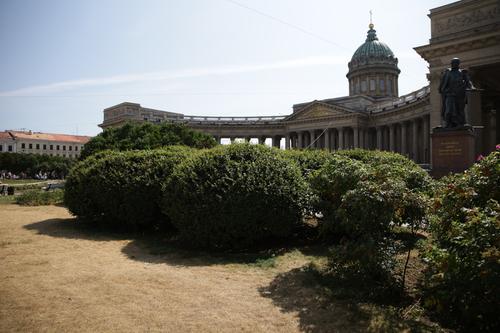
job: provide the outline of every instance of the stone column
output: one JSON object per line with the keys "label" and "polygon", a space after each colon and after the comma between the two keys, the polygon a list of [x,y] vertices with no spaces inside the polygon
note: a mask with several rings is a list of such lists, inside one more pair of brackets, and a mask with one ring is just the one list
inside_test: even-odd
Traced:
{"label": "stone column", "polygon": [[281,136],[273,136],[272,139],[272,146],[277,148],[281,148],[280,147]]}
{"label": "stone column", "polygon": [[382,128],[383,127],[380,126],[376,127],[377,144],[376,148],[379,150],[382,150]]}
{"label": "stone column", "polygon": [[487,147],[487,151],[495,151],[496,144],[498,143],[496,139],[497,137],[497,114],[496,116],[497,111],[495,110],[490,110],[489,115],[489,143]]}
{"label": "stone column", "polygon": [[430,138],[430,134],[429,121],[427,116],[424,116],[422,120],[423,144],[423,150],[422,163],[430,163],[430,148],[429,144]]}
{"label": "stone column", "polygon": [[290,149],[290,134],[288,133],[286,133],[285,138],[285,149],[288,150]]}
{"label": "stone column", "polygon": [[310,130],[309,132],[310,138],[310,140],[309,144],[310,148],[314,148],[316,146],[315,139],[315,132],[314,130]]}
{"label": "stone column", "polygon": [[338,128],[338,150],[340,150],[344,149],[344,129],[342,128]]}
{"label": "stone column", "polygon": [[258,137],[258,144],[265,144],[266,137],[262,136]]}
{"label": "stone column", "polygon": [[412,159],[417,163],[419,162],[418,157],[418,123],[416,119],[415,119],[412,124]]}
{"label": "stone column", "polygon": [[330,130],[328,129],[326,129],[325,133],[324,131],[325,148],[328,151],[332,150],[331,149],[330,134]]}
{"label": "stone column", "polygon": [[396,151],[395,150],[395,124],[390,124],[389,127],[389,150],[392,152]]}
{"label": "stone column", "polygon": [[404,123],[401,123],[401,154],[405,156],[407,156],[407,130],[406,123],[402,122]]}
{"label": "stone column", "polygon": [[249,143],[251,139],[251,137],[245,136],[244,141],[247,143]]}
{"label": "stone column", "polygon": [[304,148],[303,139],[303,132],[297,132],[298,140],[298,147],[296,147],[300,149]]}
{"label": "stone column", "polygon": [[234,137],[230,137],[230,142],[231,144],[235,143],[235,139],[237,138]]}
{"label": "stone column", "polygon": [[353,142],[353,148],[359,148],[359,128],[357,127],[353,127],[353,137],[354,135]]}

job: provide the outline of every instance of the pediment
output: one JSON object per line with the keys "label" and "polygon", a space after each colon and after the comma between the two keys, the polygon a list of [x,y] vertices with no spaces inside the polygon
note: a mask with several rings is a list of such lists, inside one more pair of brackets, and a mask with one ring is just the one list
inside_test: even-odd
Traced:
{"label": "pediment", "polygon": [[304,120],[328,117],[343,116],[350,113],[349,112],[328,104],[319,102],[313,102],[302,109],[291,115],[287,120]]}

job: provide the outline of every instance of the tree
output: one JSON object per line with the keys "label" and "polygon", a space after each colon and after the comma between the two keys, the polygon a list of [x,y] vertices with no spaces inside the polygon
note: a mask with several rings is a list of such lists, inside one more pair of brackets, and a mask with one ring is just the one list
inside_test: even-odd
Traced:
{"label": "tree", "polygon": [[123,126],[115,128],[108,128],[85,144],[81,154],[82,159],[102,150],[119,150],[117,151],[152,149],[174,145],[183,145],[198,148],[210,148],[215,146],[216,142],[213,137],[207,134],[195,131],[182,124],[164,123],[160,124],[144,123],[140,124],[132,123],[128,123]]}

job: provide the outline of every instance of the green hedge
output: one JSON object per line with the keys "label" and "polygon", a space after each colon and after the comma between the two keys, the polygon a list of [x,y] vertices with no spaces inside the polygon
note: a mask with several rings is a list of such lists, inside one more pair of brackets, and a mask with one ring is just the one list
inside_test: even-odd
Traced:
{"label": "green hedge", "polygon": [[27,191],[16,197],[16,203],[20,205],[29,206],[51,205],[55,204],[59,204],[63,202],[64,191],[60,189],[56,189],[58,190],[49,191],[31,190]]}
{"label": "green hedge", "polygon": [[298,165],[300,169],[303,176],[307,177],[313,172],[319,169],[331,159],[332,159],[334,155],[324,150],[297,150],[286,150],[281,152],[284,156],[292,161]]}
{"label": "green hedge", "polygon": [[[412,188],[404,175],[419,167],[396,156],[387,158],[387,154],[379,152],[359,151],[338,153],[321,168],[311,175],[310,180],[313,192],[317,197],[315,210],[323,215],[319,220],[321,238],[334,242],[330,258],[331,273],[341,283],[346,283],[351,286],[367,286],[368,281],[374,282],[373,286],[382,286],[381,291],[392,282],[391,270],[394,265],[394,253],[393,226],[406,224],[411,227],[418,227],[426,218],[428,202],[426,195],[418,188]],[[367,288],[370,295],[376,292],[375,288]],[[389,173],[391,168],[397,169],[397,172]],[[368,156],[374,157],[369,159],[364,158]],[[381,171],[388,168],[387,172]]]}
{"label": "green hedge", "polygon": [[192,245],[218,249],[242,249],[270,237],[287,237],[301,221],[305,198],[307,194],[307,187],[298,167],[287,160],[276,150],[261,145],[236,144],[228,146],[221,146],[192,157],[186,160],[176,168],[164,193],[163,209],[180,233],[180,237]]}
{"label": "green hedge", "polygon": [[391,180],[395,179],[404,181],[409,189],[431,194],[434,187],[434,182],[427,172],[411,160],[398,153],[372,150],[353,149],[355,150],[345,150],[335,153],[341,156],[346,156],[364,163],[372,167],[375,173],[377,178]]}
{"label": "green hedge", "polygon": [[431,237],[424,248],[424,256],[428,266],[425,276],[424,287],[424,305],[437,313],[439,317],[462,326],[468,331],[498,331],[500,327],[500,282],[500,151],[496,151],[462,174],[454,175],[443,179],[434,201],[435,216],[431,221]]}
{"label": "green hedge", "polygon": [[166,217],[161,214],[158,203],[161,197],[161,188],[168,179],[174,167],[189,155],[194,153],[187,147],[172,146],[161,150],[120,152],[106,151],[92,156],[78,163],[71,171],[66,180],[64,202],[72,214],[97,221],[103,224],[115,225],[125,229],[140,230],[157,226],[165,222]]}

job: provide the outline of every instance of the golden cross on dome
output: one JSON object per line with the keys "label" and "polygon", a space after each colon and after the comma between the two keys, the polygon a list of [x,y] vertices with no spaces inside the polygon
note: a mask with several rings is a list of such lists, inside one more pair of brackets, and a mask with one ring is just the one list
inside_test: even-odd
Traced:
{"label": "golden cross on dome", "polygon": [[371,8],[369,12],[370,14],[370,21],[369,28],[372,29],[373,29],[374,26],[372,22],[372,12]]}

